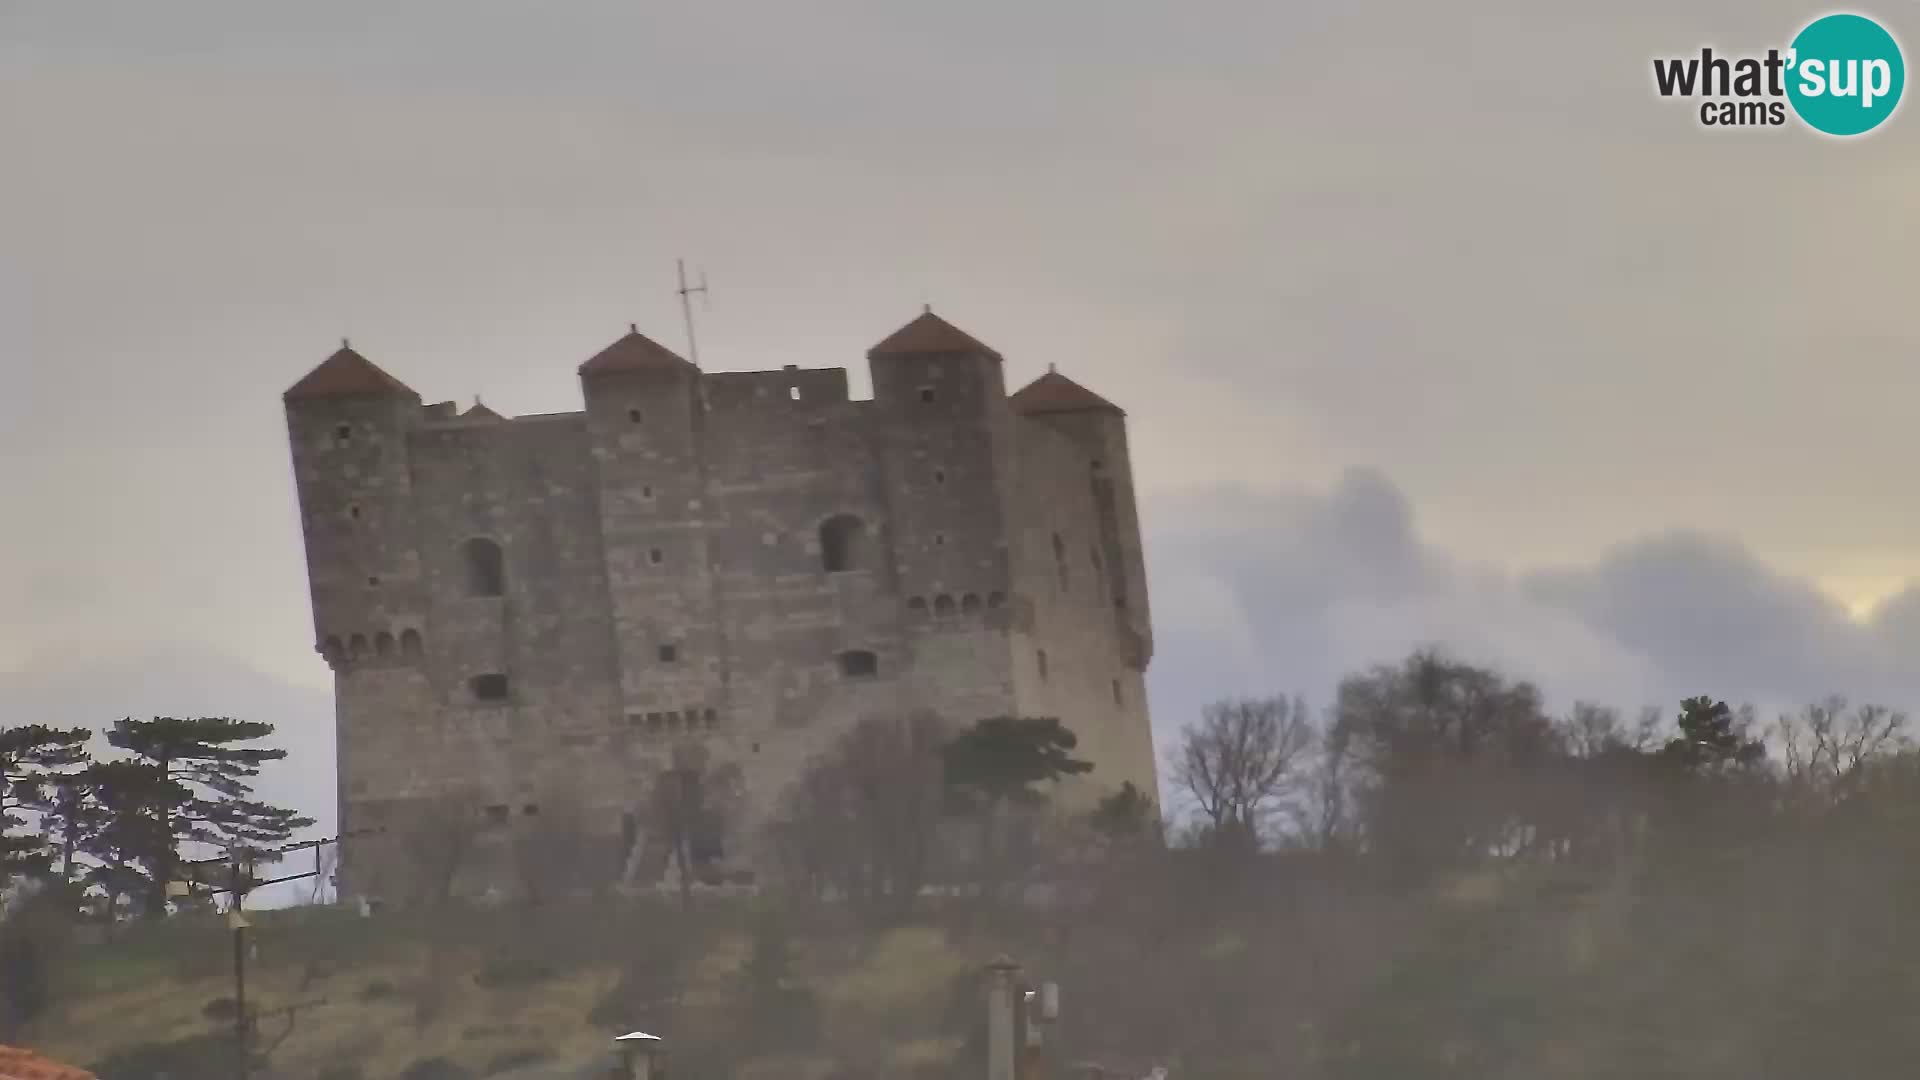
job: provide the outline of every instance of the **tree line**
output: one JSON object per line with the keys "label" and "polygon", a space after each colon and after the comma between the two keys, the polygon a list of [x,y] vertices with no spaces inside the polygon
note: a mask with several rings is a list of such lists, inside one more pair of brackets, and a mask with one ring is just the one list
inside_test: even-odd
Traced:
{"label": "tree line", "polygon": [[104,735],[112,756],[95,757],[93,729],[28,725],[0,728],[0,895],[25,885],[54,886],[78,907],[92,907],[109,925],[127,912],[159,917],[174,907],[204,905],[204,892],[169,897],[169,883],[188,879],[187,856],[196,848],[261,860],[314,820],[255,798],[253,784],[263,763],[285,758],[286,751],[257,745],[275,731],[270,723],[220,717],[120,719]]}

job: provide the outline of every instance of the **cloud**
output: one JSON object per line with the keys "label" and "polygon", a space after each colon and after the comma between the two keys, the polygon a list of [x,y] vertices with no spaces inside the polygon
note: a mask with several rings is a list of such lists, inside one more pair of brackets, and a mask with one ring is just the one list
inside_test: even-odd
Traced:
{"label": "cloud", "polygon": [[1736,540],[1677,530],[1620,544],[1591,563],[1515,574],[1455,558],[1421,538],[1411,502],[1377,470],[1353,470],[1326,491],[1273,494],[1221,490],[1189,492],[1150,500],[1148,549],[1159,652],[1151,676],[1156,725],[1164,743],[1210,699],[1238,694],[1299,693],[1324,706],[1343,676],[1429,645],[1538,683],[1558,709],[1589,699],[1631,710],[1705,692],[1774,711],[1839,692],[1900,707],[1920,702],[1920,672],[1901,662],[1920,648],[1920,588],[1910,588],[1859,621],[1811,582],[1771,568]]}

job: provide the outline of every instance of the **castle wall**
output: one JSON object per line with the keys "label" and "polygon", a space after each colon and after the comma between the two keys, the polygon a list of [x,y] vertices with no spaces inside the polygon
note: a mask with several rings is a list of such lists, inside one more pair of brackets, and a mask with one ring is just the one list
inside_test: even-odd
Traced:
{"label": "castle wall", "polygon": [[[345,889],[402,895],[421,874],[419,840],[401,835],[451,814],[478,834],[473,887],[510,872],[511,838],[522,823],[566,807],[628,844],[656,774],[683,745],[699,744],[715,766],[738,765],[744,782],[729,853],[742,854],[798,775],[860,719],[930,711],[956,727],[997,714],[1056,715],[1075,729],[1096,768],[1083,797],[1130,780],[1154,791],[1142,672],[1145,589],[1120,419],[1057,423],[1012,415],[997,356],[965,351],[873,359],[874,400],[850,401],[844,368],[703,374],[676,361],[608,365],[583,373],[584,412],[507,420],[395,393],[287,403],[319,639],[335,667],[342,826],[393,830],[343,847]],[[498,596],[467,546],[498,545]],[[1093,462],[1117,471],[1117,483],[1099,484]]]}
{"label": "castle wall", "polygon": [[1134,666],[1121,626],[1126,610],[1116,607],[1128,570],[1114,561],[1125,556],[1109,528],[1103,527],[1095,479],[1108,470],[1101,444],[1058,427],[1054,416],[1022,418],[1016,423],[1018,475],[1016,524],[1012,532],[1015,601],[1011,641],[1017,702],[1022,715],[1058,717],[1079,739],[1078,755],[1096,766],[1082,781],[1066,785],[1062,794],[1069,805],[1083,805],[1129,781],[1150,797],[1157,793],[1153,749],[1147,720],[1143,668]]}

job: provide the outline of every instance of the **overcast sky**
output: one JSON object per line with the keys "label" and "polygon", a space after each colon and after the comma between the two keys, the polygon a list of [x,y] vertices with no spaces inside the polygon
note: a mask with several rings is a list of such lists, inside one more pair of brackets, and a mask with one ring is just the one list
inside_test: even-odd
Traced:
{"label": "overcast sky", "polygon": [[[1920,231],[1920,118],[1909,108],[1871,138],[1842,144],[1799,129],[1710,132],[1650,88],[1652,56],[1781,46],[1819,8],[1768,2],[1432,3],[744,2],[70,3],[0,0],[0,702],[3,722],[174,710],[259,714],[324,755],[330,674],[315,656],[278,394],[346,337],[429,399],[476,396],[508,414],[577,408],[574,366],[633,322],[678,347],[672,260],[682,254],[711,271],[701,357],[712,369],[849,364],[926,302],[1006,355],[1014,385],[1054,364],[1130,410],[1161,647],[1152,678],[1163,736],[1217,692],[1281,690],[1324,701],[1338,673],[1433,641],[1538,679],[1553,693],[1637,706],[1692,689],[1773,702],[1836,690],[1920,702],[1920,521],[1913,254]],[[326,803],[331,776],[301,777],[300,798]]]}

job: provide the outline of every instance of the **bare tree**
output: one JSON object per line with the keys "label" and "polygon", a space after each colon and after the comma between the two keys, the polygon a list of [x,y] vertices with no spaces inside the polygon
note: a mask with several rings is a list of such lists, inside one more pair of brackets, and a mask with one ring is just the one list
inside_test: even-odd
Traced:
{"label": "bare tree", "polygon": [[1905,732],[1908,717],[1885,706],[1866,704],[1849,710],[1846,699],[1836,695],[1780,718],[1776,726],[1787,780],[1797,792],[1822,802],[1840,799],[1851,791],[1862,771],[1875,759],[1906,749],[1912,742]]}
{"label": "bare tree", "polygon": [[478,843],[480,824],[472,808],[477,800],[460,792],[423,800],[412,813],[412,820],[399,832],[404,854],[414,871],[414,902],[428,904],[445,904],[451,900],[460,872],[466,866]]}
{"label": "bare tree", "polygon": [[907,911],[925,884],[932,865],[943,797],[941,750],[945,730],[931,713],[899,717],[870,717],[862,720],[801,776],[787,792],[782,811],[769,828],[769,843],[780,855],[790,887],[816,899],[831,888],[879,917],[894,917]]}
{"label": "bare tree", "polygon": [[1255,842],[1261,824],[1299,785],[1301,769],[1315,741],[1315,733],[1302,702],[1281,697],[1263,699],[1224,701],[1204,708],[1201,722],[1188,728],[1174,763],[1174,777],[1207,820],[1209,830],[1215,837]]}

